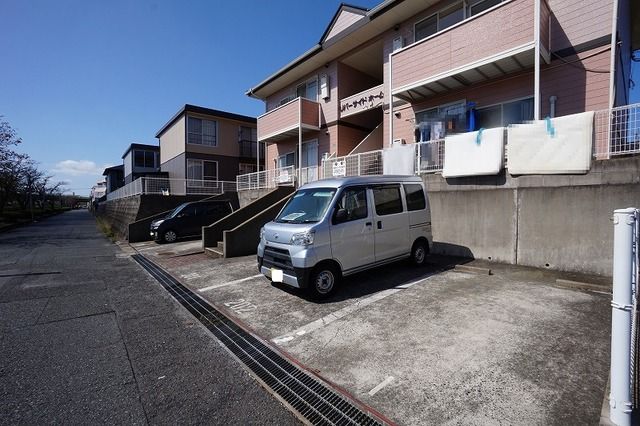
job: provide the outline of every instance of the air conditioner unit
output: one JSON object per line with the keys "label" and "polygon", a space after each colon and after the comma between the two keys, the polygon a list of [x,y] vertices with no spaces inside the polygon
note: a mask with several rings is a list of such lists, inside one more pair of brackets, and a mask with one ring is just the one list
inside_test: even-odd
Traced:
{"label": "air conditioner unit", "polygon": [[392,146],[406,145],[406,140],[401,138],[397,139],[393,139]]}
{"label": "air conditioner unit", "polygon": [[392,49],[394,52],[404,47],[403,38],[404,37],[400,36],[393,39]]}
{"label": "air conditioner unit", "polygon": [[330,80],[328,74],[324,74],[320,76],[320,97],[325,100],[330,98]]}

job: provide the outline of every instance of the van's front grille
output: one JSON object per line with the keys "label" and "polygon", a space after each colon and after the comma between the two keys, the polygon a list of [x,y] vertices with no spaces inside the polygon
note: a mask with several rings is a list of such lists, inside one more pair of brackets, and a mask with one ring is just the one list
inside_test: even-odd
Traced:
{"label": "van's front grille", "polygon": [[268,268],[275,267],[284,271],[292,273],[295,273],[294,270],[289,252],[288,250],[269,246],[266,246],[264,250],[263,265]]}

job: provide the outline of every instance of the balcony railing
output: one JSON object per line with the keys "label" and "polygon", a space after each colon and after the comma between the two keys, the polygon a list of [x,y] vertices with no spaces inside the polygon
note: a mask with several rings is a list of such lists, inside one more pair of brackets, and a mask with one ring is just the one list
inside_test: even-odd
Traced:
{"label": "balcony railing", "polygon": [[275,142],[282,139],[295,136],[300,128],[304,129],[319,130],[320,124],[320,104],[314,101],[303,98],[297,98],[258,117],[257,122],[258,141],[264,141]]}
{"label": "balcony railing", "polygon": [[[486,11],[465,20],[451,27],[410,45],[392,55],[392,91],[394,95],[451,77],[446,84],[453,83],[459,86],[466,82],[475,83],[474,79],[480,80],[503,75],[533,66],[534,51],[536,42],[534,23],[536,0],[512,0],[503,2]],[[549,9],[546,1],[542,0],[540,4],[540,40],[543,53],[547,50],[549,34]],[[482,67],[483,71],[479,74],[473,71]],[[492,68],[492,64],[499,65]]]}
{"label": "balcony railing", "polygon": [[274,188],[281,185],[294,185],[295,179],[295,169],[293,165],[276,169],[272,169],[251,173],[236,176],[236,183],[237,191],[264,189]]}
{"label": "balcony railing", "polygon": [[[242,140],[239,143],[239,156],[243,158],[250,158],[255,159],[257,156],[257,152],[258,142],[254,141]],[[263,159],[265,158],[265,148],[264,143],[260,142],[260,158]]]}
{"label": "balcony railing", "polygon": [[640,153],[640,103],[629,105],[594,112],[594,126],[595,134],[593,146],[594,150],[594,157],[597,159],[607,159],[616,156]]}
{"label": "balcony railing", "polygon": [[340,100],[340,116],[343,118],[356,114],[381,106],[384,99],[384,85],[382,84],[377,86],[370,88]]}

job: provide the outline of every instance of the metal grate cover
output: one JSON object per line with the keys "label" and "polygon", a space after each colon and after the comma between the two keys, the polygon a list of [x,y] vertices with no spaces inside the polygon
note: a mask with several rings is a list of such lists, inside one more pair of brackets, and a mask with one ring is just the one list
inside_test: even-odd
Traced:
{"label": "metal grate cover", "polygon": [[131,256],[160,283],[165,289],[220,340],[225,346],[275,393],[308,422],[315,425],[380,425],[388,424],[371,412],[365,411],[344,396],[330,388],[281,355],[272,348],[237,325],[221,312],[196,295],[159,267],[140,254]]}

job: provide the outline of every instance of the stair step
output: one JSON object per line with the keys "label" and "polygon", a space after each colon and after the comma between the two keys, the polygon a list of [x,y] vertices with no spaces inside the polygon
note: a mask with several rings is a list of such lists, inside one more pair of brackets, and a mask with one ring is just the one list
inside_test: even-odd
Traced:
{"label": "stair step", "polygon": [[222,250],[217,248],[216,248],[209,247],[205,248],[205,254],[210,257],[215,258],[220,258],[224,257],[224,254]]}
{"label": "stair step", "polygon": [[218,241],[216,247],[221,250],[225,249],[224,248],[224,242],[222,241]]}

